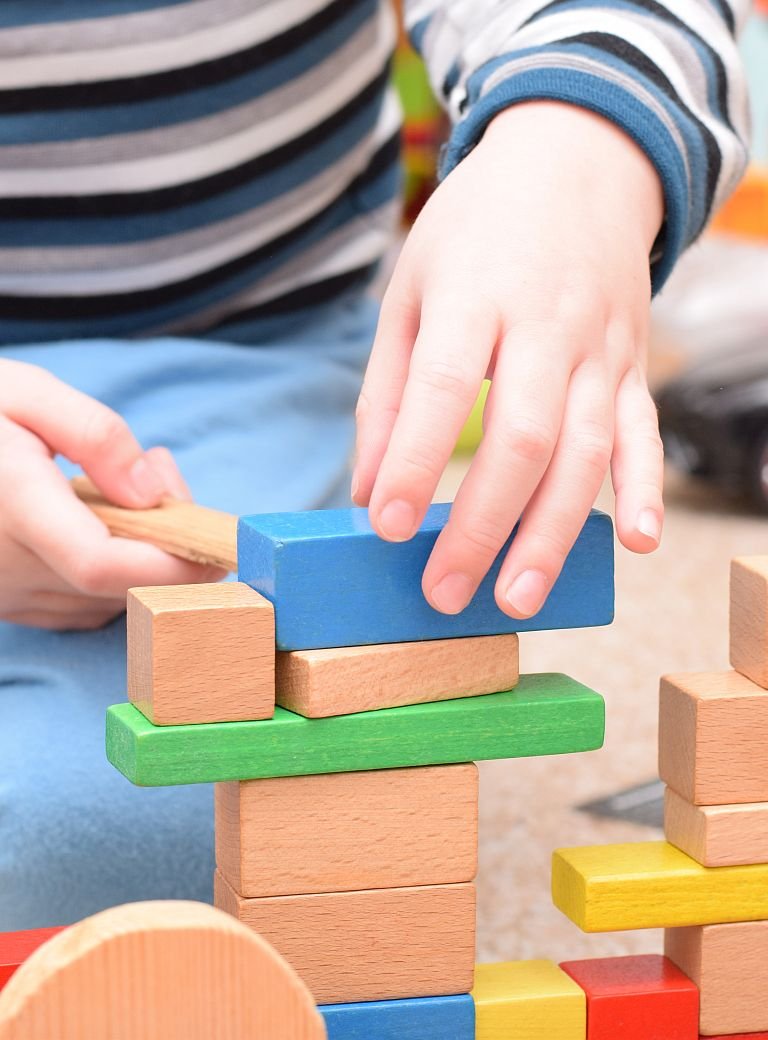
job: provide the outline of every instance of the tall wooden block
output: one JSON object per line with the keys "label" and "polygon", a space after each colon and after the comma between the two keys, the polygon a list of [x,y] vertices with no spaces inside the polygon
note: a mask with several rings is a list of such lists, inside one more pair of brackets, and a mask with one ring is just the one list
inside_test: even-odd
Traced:
{"label": "tall wooden block", "polygon": [[478,770],[474,764],[456,765],[272,779],[216,784],[216,856],[218,868],[239,895],[253,897],[348,891],[470,882],[476,874],[478,830]]}
{"label": "tall wooden block", "polygon": [[730,659],[733,667],[763,688],[768,688],[768,556],[755,556],[732,560],[731,565],[730,608]]}
{"label": "tall wooden block", "polygon": [[177,725],[265,719],[274,715],[274,612],[270,603],[243,583],[212,583],[206,584],[135,588],[129,591],[127,605],[128,643],[128,695],[131,702],[155,725]]}
{"label": "tall wooden block", "polygon": [[277,654],[276,697],[280,705],[303,716],[316,718],[492,693],[513,688],[519,680],[518,635],[492,636],[283,652]]}
{"label": "tall wooden block", "polygon": [[549,960],[524,961],[477,965],[473,994],[476,1012],[476,1040],[584,1040],[586,1033],[586,1000],[584,991],[564,972]]}
{"label": "tall wooden block", "polygon": [[55,935],[62,931],[62,927],[50,927],[40,929],[20,931],[9,933],[0,933],[0,990],[4,986],[20,966],[37,949]]}
{"label": "tall wooden block", "polygon": [[410,541],[398,544],[381,541],[370,526],[367,508],[268,514],[241,518],[238,527],[238,566],[240,579],[255,588],[275,604],[278,649],[293,650],[501,634],[518,631],[585,627],[609,624],[613,617],[613,531],[609,516],[592,511],[544,607],[535,617],[521,621],[509,617],[496,606],[493,588],[508,547],[504,547],[469,606],[458,615],[448,616],[430,608],[421,590],[422,575],[433,546],[449,515],[450,504],[431,506],[420,529]]}
{"label": "tall wooden block", "polygon": [[768,742],[768,693],[740,673],[732,672],[675,675],[662,679],[660,695],[659,770],[661,778],[686,800],[698,805],[713,805],[768,801],[768,755],[764,752]]}
{"label": "tall wooden block", "polygon": [[475,934],[475,885],[463,884],[251,899],[239,896],[217,870],[215,878],[215,904],[259,933],[281,953],[305,981],[318,1003],[340,1003],[454,994],[470,991],[473,982]]}
{"label": "tall wooden block", "polygon": [[474,1002],[469,994],[460,995],[324,1005],[318,1008],[324,1019],[327,1032],[327,1040],[475,1040],[475,1015]]}
{"label": "tall wooden block", "polygon": [[768,1030],[768,920],[668,930],[665,935],[665,952],[699,987],[701,997],[700,1032],[705,1035],[758,1032]]}
{"label": "tall wooden block", "polygon": [[669,959],[659,955],[640,955],[565,962],[559,966],[584,990],[587,1000],[587,1040],[698,1040],[699,1012],[699,993],[695,984]]}
{"label": "tall wooden block", "polygon": [[705,866],[713,867],[748,864],[768,863],[768,802],[709,806],[696,806],[684,799],[668,787],[665,793],[665,835],[668,841]]}
{"label": "tall wooden block", "polygon": [[711,868],[704,867],[667,842],[640,842],[631,844],[595,846],[557,850],[553,856],[552,893],[555,905],[585,932],[592,932],[697,925],[768,918],[768,864]]}

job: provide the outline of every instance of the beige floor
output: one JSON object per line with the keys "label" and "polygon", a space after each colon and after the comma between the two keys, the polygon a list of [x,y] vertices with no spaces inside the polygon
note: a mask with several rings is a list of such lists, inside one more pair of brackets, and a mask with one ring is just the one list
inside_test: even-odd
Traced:
{"label": "beige floor", "polygon": [[[660,951],[660,935],[654,932],[584,935],[550,904],[549,865],[552,850],[559,846],[650,840],[660,837],[659,832],[622,821],[597,819],[576,810],[574,806],[656,777],[657,683],[663,673],[727,668],[728,567],[732,556],[768,552],[768,525],[765,519],[723,507],[713,493],[690,487],[670,473],[668,482],[666,527],[662,548],[652,557],[635,557],[617,548],[617,614],[615,623],[606,629],[530,634],[521,639],[521,663],[524,671],[565,671],[603,694],[607,703],[607,735],[604,750],[585,755],[482,764],[478,942],[479,961],[538,957],[565,958]],[[441,486],[438,499],[451,499],[465,467],[454,461]],[[611,496],[606,488],[598,505],[610,509]]]}

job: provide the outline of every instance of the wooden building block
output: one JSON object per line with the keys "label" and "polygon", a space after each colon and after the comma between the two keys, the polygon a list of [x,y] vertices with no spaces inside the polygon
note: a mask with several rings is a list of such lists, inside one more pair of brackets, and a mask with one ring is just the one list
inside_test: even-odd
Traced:
{"label": "wooden building block", "polygon": [[525,961],[477,965],[473,995],[475,1001],[476,1023],[476,1040],[584,1040],[586,1033],[586,1001],[584,991],[556,965],[548,960]]}
{"label": "wooden building block", "polygon": [[216,861],[219,869],[238,894],[248,897],[302,894],[456,883],[473,880],[477,866],[479,772],[474,764],[453,765],[306,776],[216,784]]}
{"label": "wooden building block", "polygon": [[278,707],[272,720],[208,725],[156,727],[130,704],[113,705],[107,712],[107,753],[109,760],[135,784],[154,786],[457,763],[486,759],[528,757],[593,750],[603,745],[604,705],[601,696],[563,675],[543,674],[522,677],[516,689],[480,698],[467,698],[322,719],[306,719]]}
{"label": "wooden building block", "polygon": [[768,863],[768,802],[710,806],[695,806],[667,787],[665,794],[665,835],[668,841],[706,867]]}
{"label": "wooden building block", "polygon": [[587,1000],[587,1040],[698,1040],[699,1010],[699,992],[697,987],[675,964],[663,956],[651,954],[564,962],[560,966],[585,992]]}
{"label": "wooden building block", "polygon": [[685,799],[697,805],[715,805],[768,801],[768,755],[764,752],[768,742],[768,693],[738,672],[675,675],[662,679],[660,695],[659,770],[662,780]]}
{"label": "wooden building block", "polygon": [[60,926],[7,933],[0,933],[0,988],[1,990],[19,967],[38,947],[63,930]]}
{"label": "wooden building block", "polygon": [[242,583],[211,583],[205,584],[136,588],[129,590],[127,605],[128,645],[128,695],[131,702],[157,726],[266,719],[274,714],[274,617],[272,604]]}
{"label": "wooden building block", "polygon": [[733,560],[731,564],[730,597],[730,662],[735,669],[763,688],[768,688],[768,556],[752,556]]}
{"label": "wooden building block", "polygon": [[666,930],[665,936],[665,952],[699,987],[701,997],[700,1020],[700,1033],[706,1036],[727,1033],[748,1033],[768,1030],[768,920]]}
{"label": "wooden building block", "polygon": [[324,1005],[318,1008],[324,1019],[327,1032],[327,1040],[475,1040],[475,1015],[474,1002],[469,994],[460,995]]}
{"label": "wooden building block", "polygon": [[275,603],[278,650],[292,650],[399,642],[549,629],[575,628],[609,624],[613,618],[613,530],[609,516],[592,511],[543,609],[532,618],[520,621],[503,614],[494,601],[494,585],[508,546],[504,547],[469,606],[458,615],[448,616],[430,608],[421,590],[422,575],[433,546],[449,515],[450,504],[431,505],[419,532],[408,542],[391,543],[381,540],[370,527],[367,508],[267,514],[241,518],[238,527],[238,577]]}
{"label": "wooden building block", "polygon": [[768,1031],[762,1031],[756,1033],[719,1035],[715,1037],[705,1037],[701,1034],[699,1040],[768,1040]]}
{"label": "wooden building block", "polygon": [[0,1040],[213,1040],[257,1040],[325,1040],[324,1024],[303,981],[263,939],[208,905],[178,901],[131,904],[110,909],[70,927],[46,942],[24,963],[0,994]]}
{"label": "wooden building block", "polygon": [[464,993],[471,989],[474,972],[475,924],[475,885],[461,884],[249,899],[239,896],[217,870],[215,877],[215,904],[263,936],[291,964],[310,989],[318,1003],[343,1003]]}
{"label": "wooden building block", "polygon": [[282,652],[277,654],[276,699],[281,706],[306,717],[318,718],[398,706],[493,693],[513,688],[519,680],[518,635],[491,636]]}
{"label": "wooden building block", "polygon": [[559,849],[553,855],[552,892],[554,904],[585,932],[596,932],[760,920],[768,917],[768,864],[706,868],[667,842],[643,842],[638,843]]}

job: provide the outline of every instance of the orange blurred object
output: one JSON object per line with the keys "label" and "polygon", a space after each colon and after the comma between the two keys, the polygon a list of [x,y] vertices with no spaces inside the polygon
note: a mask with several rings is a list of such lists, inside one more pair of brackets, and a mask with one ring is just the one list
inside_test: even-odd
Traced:
{"label": "orange blurred object", "polygon": [[755,239],[768,240],[768,167],[755,165],[750,167],[737,190],[718,212],[711,225],[713,231]]}

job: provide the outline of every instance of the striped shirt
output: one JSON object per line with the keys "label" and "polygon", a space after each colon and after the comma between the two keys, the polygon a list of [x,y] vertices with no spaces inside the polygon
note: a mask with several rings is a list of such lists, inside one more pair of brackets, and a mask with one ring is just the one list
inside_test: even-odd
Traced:
{"label": "striped shirt", "polygon": [[[108,336],[197,335],[248,342],[276,315],[293,314],[369,280],[389,240],[398,209],[398,107],[387,84],[395,29],[392,11],[380,0],[0,0],[0,344]],[[715,204],[731,190],[743,168],[746,104],[733,35],[741,15],[725,0],[412,0],[407,12],[412,35],[455,124],[442,161],[445,174],[469,152],[497,111],[523,98],[559,98],[595,109],[625,128],[650,155],[664,182],[668,210],[662,250],[654,263],[654,285],[660,286],[679,253],[702,229]]]}

